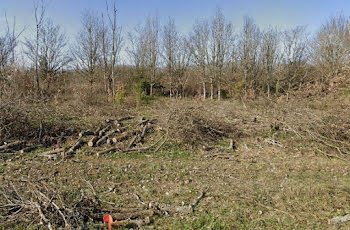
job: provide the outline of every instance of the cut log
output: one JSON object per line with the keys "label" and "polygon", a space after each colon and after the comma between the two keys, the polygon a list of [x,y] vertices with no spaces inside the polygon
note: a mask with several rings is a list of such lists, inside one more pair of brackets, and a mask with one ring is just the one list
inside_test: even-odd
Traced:
{"label": "cut log", "polygon": [[149,126],[148,125],[144,125],[144,128],[143,126],[142,131],[140,137],[143,138],[144,138],[145,135]]}
{"label": "cut log", "polygon": [[108,138],[106,142],[106,145],[112,145],[113,143],[112,138]]}
{"label": "cut log", "polygon": [[148,124],[155,124],[157,120],[158,119],[154,119],[150,120],[143,120],[137,125],[142,126]]}
{"label": "cut log", "polygon": [[108,123],[112,123],[116,120],[112,119],[106,119],[105,122]]}
{"label": "cut log", "polygon": [[101,137],[105,135],[105,133],[111,129],[111,126],[110,125],[106,127],[99,131],[99,132],[98,136]]}
{"label": "cut log", "polygon": [[126,130],[126,128],[119,128],[115,130],[119,133],[124,133]]}
{"label": "cut log", "polygon": [[73,153],[77,150],[81,148],[86,142],[84,142],[82,138],[79,138],[75,144],[68,150],[67,154],[71,154]]}
{"label": "cut log", "polygon": [[122,122],[128,120],[134,119],[134,116],[126,116],[128,117],[124,117],[117,120],[118,122]]}
{"label": "cut log", "polygon": [[10,149],[17,150],[21,149],[26,142],[24,141],[16,141],[0,146],[0,151],[2,151]]}
{"label": "cut log", "polygon": [[231,150],[235,150],[236,146],[236,145],[233,139],[231,139],[230,142],[229,148],[227,149]]}
{"label": "cut log", "polygon": [[127,148],[127,149],[131,149],[135,144],[136,141],[139,136],[137,135],[135,135],[131,140]]}
{"label": "cut log", "polygon": [[96,142],[95,146],[100,146],[104,144],[104,142],[105,144],[108,138],[108,135],[106,135],[102,137]]}
{"label": "cut log", "polygon": [[121,124],[120,121],[113,119],[108,119],[107,118],[106,123],[113,125],[117,127],[121,127],[122,126],[122,122]]}
{"label": "cut log", "polygon": [[42,147],[42,145],[38,145],[36,146],[28,146],[24,148],[21,150],[20,151],[21,154],[30,152],[35,150],[41,147]]}
{"label": "cut log", "polygon": [[89,148],[90,147],[94,147],[96,143],[100,138],[99,136],[94,136],[93,139],[92,137],[88,143]]}
{"label": "cut log", "polygon": [[112,138],[113,143],[116,143],[124,141],[129,139],[133,134],[133,132],[125,132],[123,133],[119,136]]}
{"label": "cut log", "polygon": [[96,142],[96,146],[99,146],[104,144],[105,142],[106,144],[107,139],[115,135],[117,132],[116,130],[113,130],[111,131],[102,137]]}
{"label": "cut log", "polygon": [[118,140],[117,137],[115,137],[111,138],[112,145],[113,144],[117,144]]}
{"label": "cut log", "polygon": [[80,133],[79,132],[79,137],[90,136],[90,135],[94,135],[95,133],[89,130],[85,130],[87,131],[84,131]]}
{"label": "cut log", "polygon": [[99,133],[103,128],[103,126],[101,126],[95,130],[94,135],[99,135]]}

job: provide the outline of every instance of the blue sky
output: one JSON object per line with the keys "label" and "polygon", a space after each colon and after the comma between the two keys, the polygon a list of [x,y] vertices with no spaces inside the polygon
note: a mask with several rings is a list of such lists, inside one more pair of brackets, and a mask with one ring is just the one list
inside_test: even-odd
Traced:
{"label": "blue sky", "polygon": [[[350,16],[350,0],[344,0],[254,0],[246,0],[242,1],[234,0],[117,0],[119,12],[119,19],[124,31],[130,31],[138,22],[142,22],[147,15],[157,12],[162,22],[169,16],[174,17],[179,30],[186,32],[190,30],[195,19],[198,18],[212,17],[215,11],[216,6],[220,6],[223,10],[226,17],[238,28],[241,26],[243,16],[248,15],[253,17],[259,26],[264,27],[269,24],[283,28],[288,28],[297,25],[308,25],[310,31],[315,30],[328,16],[343,12],[346,16]],[[81,13],[84,8],[90,8],[101,12],[105,7],[104,0],[46,0],[48,3],[48,15],[58,24],[71,36],[75,35],[80,26],[80,17]],[[0,0],[0,21],[6,11],[9,19],[15,16],[19,27],[26,26],[29,31],[33,25],[33,0]]]}
{"label": "blue sky", "polygon": [[[299,25],[307,25],[310,32],[314,31],[330,16],[339,13],[343,13],[346,17],[350,16],[350,0],[254,0],[166,0],[117,0],[117,5],[119,12],[119,22],[123,29],[124,33],[132,30],[138,23],[143,22],[146,16],[150,14],[158,13],[161,22],[165,22],[169,16],[174,17],[179,31],[186,33],[190,31],[196,18],[212,18],[217,6],[221,7],[227,19],[231,21],[237,30],[241,28],[243,16],[247,15],[253,17],[258,25],[263,28],[269,25],[277,26],[282,29],[290,28]],[[45,0],[48,6],[47,14],[55,23],[59,24],[73,43],[80,26],[80,22],[81,12],[85,9],[93,9],[97,11],[101,11],[105,10],[105,0]],[[14,16],[16,16],[17,28],[26,28],[23,36],[30,36],[34,27],[33,6],[33,0],[0,0],[0,30],[3,25],[5,11],[10,22]]]}

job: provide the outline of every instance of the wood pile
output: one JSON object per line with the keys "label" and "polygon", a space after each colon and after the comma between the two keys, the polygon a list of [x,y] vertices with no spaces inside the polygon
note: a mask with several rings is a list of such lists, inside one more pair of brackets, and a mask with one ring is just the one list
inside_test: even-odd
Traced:
{"label": "wood pile", "polygon": [[[153,149],[157,150],[165,143],[167,136],[167,132],[161,133],[160,138],[152,144],[149,144],[150,141],[146,141],[145,138],[156,131],[162,132],[162,128],[155,127],[157,120],[155,119],[147,119],[143,117],[137,122],[135,117],[128,116],[118,119],[108,119],[100,126],[93,131],[87,130],[80,132],[77,137],[58,137],[60,140],[53,140],[52,143],[57,143],[52,145],[48,151],[37,153],[40,156],[46,157],[50,159],[56,159],[61,156],[65,159],[73,157],[76,153],[84,147],[86,147],[87,152],[93,152],[98,156],[113,152],[140,152],[149,151]],[[0,155],[4,156],[10,154],[22,154],[28,152],[30,152],[43,147],[42,145],[27,145],[25,141],[14,141],[9,143],[5,143],[0,146]],[[61,140],[66,140],[69,139],[76,139],[69,146],[66,142]]]}

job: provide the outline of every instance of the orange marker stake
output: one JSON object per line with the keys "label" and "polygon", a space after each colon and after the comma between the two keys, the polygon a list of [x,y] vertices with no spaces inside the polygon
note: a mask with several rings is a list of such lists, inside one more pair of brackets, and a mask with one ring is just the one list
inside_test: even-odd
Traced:
{"label": "orange marker stake", "polygon": [[112,216],[108,214],[109,215],[105,215],[103,218],[103,222],[105,223],[106,221],[108,224],[108,230],[112,230],[112,226],[113,220]]}

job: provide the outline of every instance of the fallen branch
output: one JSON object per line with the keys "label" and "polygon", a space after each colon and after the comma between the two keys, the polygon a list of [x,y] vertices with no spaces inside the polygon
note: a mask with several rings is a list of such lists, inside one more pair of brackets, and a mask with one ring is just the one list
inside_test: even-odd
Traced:
{"label": "fallen branch", "polygon": [[162,205],[158,204],[157,207],[160,211],[167,213],[165,214],[170,214],[179,213],[186,214],[194,212],[195,207],[199,204],[199,203],[205,196],[205,192],[201,192],[201,193],[190,205],[184,206],[176,206]]}
{"label": "fallen branch", "polygon": [[9,149],[13,149],[15,150],[19,148],[25,144],[25,141],[16,141],[0,146],[0,151],[8,150]]}
{"label": "fallen branch", "polygon": [[60,148],[52,150],[45,152],[40,153],[37,155],[41,156],[45,156],[49,155],[56,154],[63,152],[67,149],[64,148]]}
{"label": "fallen branch", "polygon": [[127,150],[131,149],[134,145],[136,141],[136,140],[138,137],[138,135],[135,135],[130,142],[127,147]]}
{"label": "fallen branch", "polygon": [[130,138],[132,134],[132,132],[128,131],[130,132],[123,132],[122,135],[112,138],[113,143],[116,143],[124,141]]}
{"label": "fallen branch", "polygon": [[79,137],[81,137],[93,135],[96,133],[89,130],[85,130],[87,131],[84,131],[80,133],[79,132]]}
{"label": "fallen branch", "polygon": [[88,145],[90,147],[94,147],[96,143],[100,138],[99,136],[95,136],[93,137],[89,140]]}
{"label": "fallen branch", "polygon": [[155,124],[157,120],[158,119],[154,119],[150,120],[146,119],[147,120],[140,120],[142,121],[137,124],[140,126],[142,126],[148,124]]}
{"label": "fallen branch", "polygon": [[338,224],[346,222],[349,222],[350,220],[350,214],[348,214],[344,216],[338,216],[333,218],[328,221],[329,224]]}
{"label": "fallen branch", "polygon": [[103,126],[100,126],[100,127],[96,129],[93,135],[99,135],[99,133],[103,128]]}
{"label": "fallen branch", "polygon": [[266,143],[280,147],[283,147],[283,145],[275,140],[268,138],[269,139],[264,139],[264,143],[265,141]]}
{"label": "fallen branch", "polygon": [[192,209],[193,209],[199,204],[200,200],[204,198],[205,194],[204,190],[203,192],[201,192],[200,196],[199,196],[193,201],[191,205],[190,205]]}
{"label": "fallen branch", "polygon": [[76,150],[80,149],[86,142],[83,141],[82,138],[79,138],[77,142],[68,150],[67,155],[73,154]]}
{"label": "fallen branch", "polygon": [[231,150],[235,150],[236,146],[236,145],[233,139],[230,139],[230,144],[228,149]]}
{"label": "fallen branch", "polygon": [[126,116],[128,117],[124,117],[117,120],[118,122],[122,122],[128,120],[134,119],[134,116]]}
{"label": "fallen branch", "polygon": [[108,131],[112,128],[111,127],[109,124],[108,126],[99,131],[98,136],[101,137]]}
{"label": "fallen branch", "polygon": [[96,142],[96,146],[99,146],[105,143],[109,137],[110,137],[117,133],[117,132],[116,130],[112,130],[112,131],[108,133],[102,137]]}
{"label": "fallen branch", "polygon": [[52,226],[49,220],[50,219],[47,219],[45,215],[44,215],[40,206],[38,203],[34,203],[34,204],[38,210],[39,214],[40,217],[42,221],[46,224],[47,224],[47,226],[49,230],[53,230]]}
{"label": "fallen branch", "polygon": [[169,134],[168,130],[167,130],[163,141],[162,142],[154,151],[154,152],[158,152],[163,145],[164,145],[168,138],[168,134]]}
{"label": "fallen branch", "polygon": [[109,153],[110,152],[114,151],[118,151],[119,153],[120,149],[119,148],[115,146],[115,147],[110,148],[96,153],[97,157],[98,156]]}
{"label": "fallen branch", "polygon": [[41,147],[42,147],[42,145],[39,145],[35,146],[28,146],[24,148],[21,150],[20,151],[21,154],[33,151]]}

